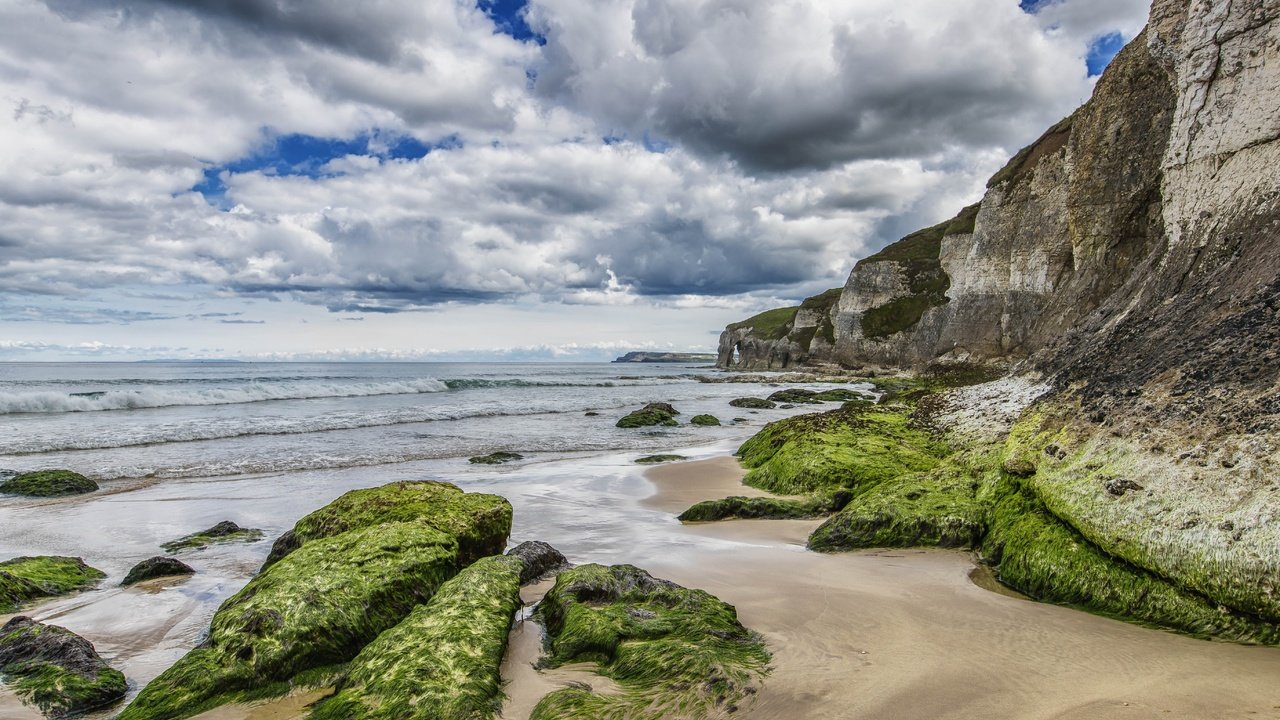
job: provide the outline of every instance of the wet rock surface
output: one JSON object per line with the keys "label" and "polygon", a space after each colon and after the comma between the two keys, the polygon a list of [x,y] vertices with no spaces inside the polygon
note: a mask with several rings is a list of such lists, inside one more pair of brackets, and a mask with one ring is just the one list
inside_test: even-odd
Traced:
{"label": "wet rock surface", "polygon": [[60,626],[38,623],[27,617],[17,616],[0,628],[0,671],[20,697],[39,708],[49,717],[62,718],[105,707],[123,698],[127,688],[123,674],[113,669],[100,657],[91,643]]}
{"label": "wet rock surface", "polygon": [[183,576],[195,574],[195,570],[185,563],[175,558],[160,556],[155,556],[139,563],[130,570],[122,582],[121,586],[129,586],[147,580],[163,577]]}
{"label": "wet rock surface", "polygon": [[520,584],[526,584],[548,576],[569,567],[569,563],[563,554],[547,543],[542,541],[526,541],[507,551],[506,555],[518,558],[523,564],[523,568],[520,573]]}

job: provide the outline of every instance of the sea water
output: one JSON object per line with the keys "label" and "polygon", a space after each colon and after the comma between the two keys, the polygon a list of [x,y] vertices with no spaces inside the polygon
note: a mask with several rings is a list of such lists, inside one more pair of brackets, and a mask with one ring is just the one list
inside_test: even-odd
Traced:
{"label": "sea water", "polygon": [[[819,408],[755,411],[729,407],[731,398],[766,395],[778,388],[770,383],[728,383],[711,367],[676,364],[463,364],[74,363],[70,364],[0,364],[0,469],[18,471],[67,467],[99,481],[100,491],[70,498],[36,499],[0,496],[0,558],[41,554],[78,556],[110,575],[98,589],[38,606],[28,613],[84,635],[138,687],[198,643],[215,608],[253,576],[275,538],[304,515],[352,489],[411,479],[448,480],[468,490],[501,493],[516,507],[512,540],[549,540],[577,562],[637,562],[668,555],[682,542],[674,517],[641,508],[639,501],[652,491],[633,461],[644,453],[675,452],[694,458],[726,454],[771,419]],[[184,580],[121,590],[117,583],[134,563],[161,553],[160,544],[225,520],[265,531],[258,543],[217,545],[181,555],[198,573]],[[620,429],[616,419],[651,401],[672,402],[681,413],[679,428]],[[467,457],[497,450],[520,452],[526,459],[497,467],[468,464]],[[687,419],[705,412],[721,418],[722,427],[691,427]]]}

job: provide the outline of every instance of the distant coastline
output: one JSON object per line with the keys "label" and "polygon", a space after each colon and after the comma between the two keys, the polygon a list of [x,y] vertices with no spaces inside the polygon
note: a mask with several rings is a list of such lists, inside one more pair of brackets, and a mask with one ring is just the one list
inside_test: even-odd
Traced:
{"label": "distant coastline", "polygon": [[612,363],[676,363],[699,362],[716,362],[717,356],[713,353],[689,353],[667,352],[629,352],[615,359]]}

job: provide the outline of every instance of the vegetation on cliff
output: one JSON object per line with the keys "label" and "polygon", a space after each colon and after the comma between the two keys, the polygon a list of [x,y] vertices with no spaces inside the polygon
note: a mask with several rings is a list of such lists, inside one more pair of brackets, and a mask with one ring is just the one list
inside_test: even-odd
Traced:
{"label": "vegetation on cliff", "polygon": [[744,698],[755,692],[758,680],[766,673],[770,656],[761,637],[739,624],[734,608],[701,590],[686,589],[631,566],[586,565],[562,573],[536,611],[548,632],[551,665],[585,661],[597,663],[598,671],[614,680],[627,691],[619,696],[600,695],[578,686],[549,693],[534,709],[532,720],[617,719],[646,720],[670,717],[701,718],[717,710],[733,711]]}

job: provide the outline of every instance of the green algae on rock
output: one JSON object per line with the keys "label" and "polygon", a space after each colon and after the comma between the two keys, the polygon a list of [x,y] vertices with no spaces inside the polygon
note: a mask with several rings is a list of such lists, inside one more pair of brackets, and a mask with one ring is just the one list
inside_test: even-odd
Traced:
{"label": "green algae on rock", "polygon": [[519,453],[506,451],[499,451],[481,456],[476,456],[469,458],[469,463],[474,464],[488,464],[486,465],[501,464],[524,459],[523,455]]}
{"label": "green algae on rock", "polygon": [[534,709],[531,720],[621,718],[644,720],[674,717],[703,718],[715,711],[732,711],[751,694],[766,673],[770,656],[761,637],[739,624],[734,608],[703,591],[683,588],[632,566],[585,565],[562,573],[537,610],[548,632],[551,665],[583,661],[598,662],[598,672],[613,679],[627,691],[621,696],[602,696],[576,686],[547,694]]}
{"label": "green algae on rock", "polygon": [[232,542],[251,542],[261,539],[264,533],[260,530],[249,528],[243,528],[231,521],[221,521],[209,529],[188,535],[173,541],[164,543],[160,546],[168,552],[176,552],[184,550],[202,548],[212,544]]}
{"label": "green algae on rock", "polygon": [[683,522],[699,522],[735,519],[800,519],[822,517],[836,511],[849,500],[848,492],[842,491],[830,496],[813,496],[802,499],[736,496],[700,502],[692,506],[679,515],[678,519]]}
{"label": "green algae on rock", "polygon": [[81,558],[57,556],[37,556],[33,557],[20,557],[0,562],[0,613],[14,612],[26,603],[36,600],[55,597],[91,587],[107,576],[103,572],[87,565]]}
{"label": "green algae on rock", "polygon": [[752,397],[736,398],[730,401],[729,405],[733,407],[751,409],[773,409],[778,405],[770,400]]}
{"label": "green algae on rock", "polygon": [[692,417],[690,421],[691,424],[697,426],[720,426],[721,424],[720,420],[715,416],[707,414],[703,414]]}
{"label": "green algae on rock", "polygon": [[292,529],[277,539],[263,567],[268,567],[310,541],[339,534],[354,529],[395,521],[419,522],[443,531],[457,539],[460,562],[464,565],[478,558],[501,553],[511,526],[512,510],[510,503],[498,496],[478,493],[466,493],[451,483],[431,481],[394,482],[378,487],[351,491],[299,520]]}
{"label": "green algae on rock", "polygon": [[0,494],[10,494],[34,497],[56,497],[89,493],[98,490],[99,486],[93,481],[78,473],[67,470],[44,470],[17,475],[0,484]]}
{"label": "green algae on rock", "polygon": [[811,534],[808,543],[810,549],[827,552],[865,548],[933,546],[944,547],[972,547],[980,541],[984,530],[984,508],[977,498],[980,481],[964,468],[953,463],[943,463],[931,471],[908,473],[870,488],[847,504]]}
{"label": "green algae on rock", "polygon": [[749,471],[744,479],[745,484],[779,494],[801,494],[847,489],[857,493],[908,472],[926,471],[935,467],[948,450],[926,430],[911,423],[911,408],[886,407],[857,403],[824,413],[797,416],[768,424],[739,448],[738,454]]}
{"label": "green algae on rock", "polygon": [[64,718],[105,707],[123,698],[127,690],[126,680],[122,673],[109,667],[87,640],[59,626],[42,624],[20,616],[12,619],[0,629],[0,670],[9,685],[21,699],[36,706],[49,717]]}
{"label": "green algae on rock", "polygon": [[402,622],[378,636],[351,661],[335,695],[319,703],[310,716],[314,720],[481,720],[495,717],[502,703],[500,667],[513,614],[521,605],[519,591],[523,562],[516,555],[483,558],[444,583],[428,603],[418,606]]}
{"label": "green algae on rock", "polygon": [[416,605],[428,601],[440,585],[459,571],[456,537],[419,522],[389,522],[310,541],[251,580],[242,590],[224,602],[212,619],[208,639],[151,682],[122,714],[120,720],[187,717],[294,677],[302,672],[349,662],[371,639],[400,622]]}
{"label": "green algae on rock", "polygon": [[670,462],[677,462],[687,460],[685,456],[673,454],[657,454],[636,458],[635,463],[640,464],[658,464]]}
{"label": "green algae on rock", "polygon": [[155,578],[191,575],[196,572],[193,568],[179,560],[162,556],[156,556],[140,562],[131,569],[121,583],[122,586],[128,586]]}
{"label": "green algae on rock", "polygon": [[620,428],[633,428],[653,426],[674,426],[679,425],[674,416],[680,414],[668,403],[649,403],[644,408],[634,411],[618,420],[616,426]]}

